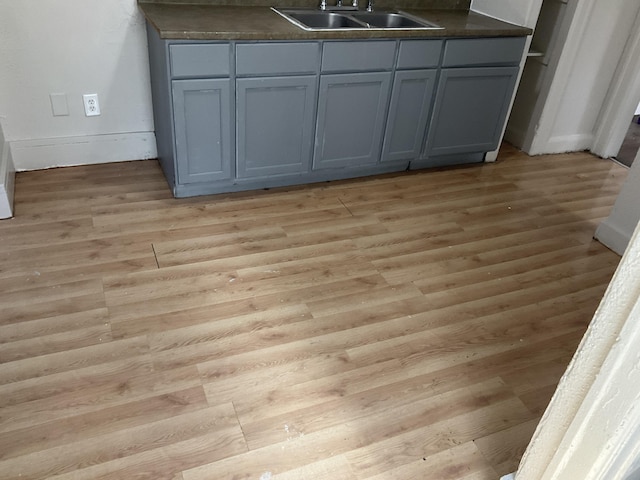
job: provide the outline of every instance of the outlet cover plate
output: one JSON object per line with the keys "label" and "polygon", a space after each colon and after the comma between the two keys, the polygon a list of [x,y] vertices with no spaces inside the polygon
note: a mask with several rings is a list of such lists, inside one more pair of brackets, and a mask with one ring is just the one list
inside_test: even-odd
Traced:
{"label": "outlet cover plate", "polygon": [[86,117],[93,116],[99,116],[101,113],[97,94],[84,94],[83,98],[85,113]]}

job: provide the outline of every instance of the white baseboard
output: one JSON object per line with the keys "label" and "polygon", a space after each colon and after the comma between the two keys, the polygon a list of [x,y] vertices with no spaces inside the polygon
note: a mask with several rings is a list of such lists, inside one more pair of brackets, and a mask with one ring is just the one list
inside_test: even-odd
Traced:
{"label": "white baseboard", "polygon": [[11,150],[9,143],[5,141],[0,128],[0,219],[5,219],[13,217],[13,204],[15,177],[15,170],[12,159]]}
{"label": "white baseboard", "polygon": [[577,134],[551,137],[545,145],[536,145],[531,147],[530,155],[551,154],[588,150],[592,147],[594,140],[594,135],[591,133],[587,134]]}
{"label": "white baseboard", "polygon": [[512,473],[505,475],[500,478],[500,480],[515,480],[515,473]]}
{"label": "white baseboard", "polygon": [[56,167],[94,164],[146,159],[158,157],[154,132],[134,132],[130,133],[85,136],[22,140],[11,141],[11,150],[16,171],[35,170]]}
{"label": "white baseboard", "polygon": [[631,235],[634,232],[625,232],[612,223],[609,216],[600,223],[596,230],[594,237],[598,241],[621,256],[623,255],[630,241]]}

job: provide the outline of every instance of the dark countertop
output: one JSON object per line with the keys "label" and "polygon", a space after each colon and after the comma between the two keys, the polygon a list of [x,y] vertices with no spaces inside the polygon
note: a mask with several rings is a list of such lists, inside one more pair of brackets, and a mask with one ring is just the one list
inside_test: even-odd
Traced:
{"label": "dark countertop", "polygon": [[190,4],[138,3],[149,23],[154,26],[162,39],[227,40],[293,40],[338,39],[416,37],[422,38],[435,37],[469,37],[524,36],[532,33],[531,29],[503,22],[477,13],[464,10],[431,10],[401,9],[408,13],[423,18],[439,25],[442,29],[411,31],[407,30],[306,31],[292,24],[269,8],[262,6],[226,6]]}

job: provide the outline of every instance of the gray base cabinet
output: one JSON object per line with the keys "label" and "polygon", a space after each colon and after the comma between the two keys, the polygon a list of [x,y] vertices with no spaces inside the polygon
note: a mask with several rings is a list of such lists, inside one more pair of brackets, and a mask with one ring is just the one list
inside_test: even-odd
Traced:
{"label": "gray base cabinet", "polygon": [[243,78],[237,80],[237,174],[239,178],[264,177],[287,174],[299,174],[309,171],[311,161],[315,113],[317,81],[316,76],[291,76],[293,77]]}
{"label": "gray base cabinet", "polygon": [[437,75],[437,70],[409,70],[395,72],[395,74],[381,161],[384,162],[403,161],[407,162],[420,156],[423,140],[430,114],[434,87]]}
{"label": "gray base cabinet", "polygon": [[490,151],[497,148],[519,70],[519,67],[495,67],[493,68],[476,68],[446,69],[442,70],[436,96],[433,117],[428,134],[424,157]]}
{"label": "gray base cabinet", "polygon": [[177,174],[178,182],[186,184],[196,182],[208,182],[231,179],[232,174],[231,170],[232,160],[232,148],[230,102],[230,79],[208,79],[206,80],[174,80],[172,84]]}
{"label": "gray base cabinet", "polygon": [[342,179],[411,169],[483,161],[485,152],[495,149],[503,127],[525,43],[525,37],[497,38],[417,38],[338,40],[256,41],[198,41],[161,39],[155,29],[148,25],[150,70],[159,161],[175,196],[183,197]]}
{"label": "gray base cabinet", "polygon": [[322,75],[320,83],[318,118],[313,169],[373,165],[377,163],[380,153],[382,134],[385,124],[390,84],[390,73],[386,72]]}

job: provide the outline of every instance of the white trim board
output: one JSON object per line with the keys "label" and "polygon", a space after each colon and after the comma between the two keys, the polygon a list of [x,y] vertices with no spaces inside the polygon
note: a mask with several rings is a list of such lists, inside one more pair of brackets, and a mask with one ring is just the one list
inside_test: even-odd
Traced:
{"label": "white trim board", "polygon": [[593,134],[589,133],[583,133],[579,134],[553,136],[548,139],[545,149],[545,153],[551,154],[589,150],[593,142]]}
{"label": "white trim board", "polygon": [[16,171],[35,170],[66,166],[85,165],[133,160],[148,159],[158,157],[154,132],[133,132],[129,133],[84,136],[23,140],[11,141],[11,148],[14,164]]}
{"label": "white trim board", "polygon": [[10,146],[5,140],[0,127],[0,219],[5,219],[13,217],[13,203],[15,179],[15,170],[13,164]]}
{"label": "white trim board", "polygon": [[621,256],[627,247],[629,242],[629,237],[628,233],[614,223],[608,218],[598,225],[594,238]]}

